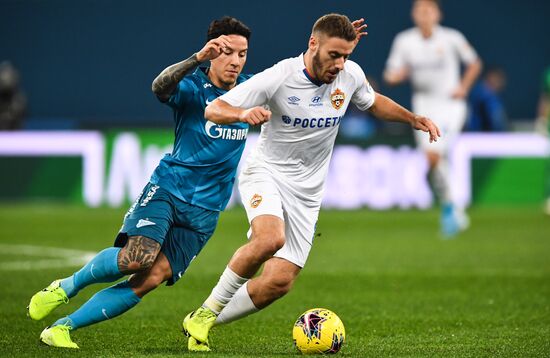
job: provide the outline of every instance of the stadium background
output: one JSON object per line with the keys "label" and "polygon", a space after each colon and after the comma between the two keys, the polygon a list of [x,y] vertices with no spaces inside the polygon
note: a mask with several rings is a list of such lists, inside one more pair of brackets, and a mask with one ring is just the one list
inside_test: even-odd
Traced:
{"label": "stadium background", "polygon": [[[409,0],[382,1],[296,1],[282,0],[271,6],[251,1],[239,2],[209,1],[207,8],[202,2],[162,1],[54,1],[2,0],[0,18],[1,58],[13,60],[22,73],[24,87],[31,101],[31,113],[33,117],[64,120],[67,126],[85,125],[94,128],[100,125],[111,126],[115,124],[170,125],[169,111],[158,103],[150,92],[150,82],[164,67],[184,58],[204,45],[207,25],[214,18],[229,14],[242,19],[253,31],[246,71],[254,73],[270,66],[279,60],[305,50],[312,23],[322,14],[333,11],[341,12],[352,18],[365,18],[369,26],[369,37],[354,51],[353,58],[364,67],[367,74],[379,80],[394,36],[398,32],[411,25]],[[550,57],[550,47],[547,37],[550,30],[547,15],[550,11],[550,3],[543,0],[530,0],[519,3],[513,0],[491,1],[444,1],[444,24],[460,29],[479,52],[485,63],[502,65],[508,73],[510,86],[504,97],[511,119],[534,118],[541,74]],[[409,102],[408,89],[383,90],[403,103]]]}
{"label": "stadium background", "polygon": [[[348,356],[550,356],[550,312],[550,223],[540,209],[544,195],[545,159],[540,156],[481,157],[472,161],[473,227],[455,241],[442,241],[437,232],[438,211],[428,205],[401,205],[396,201],[379,214],[368,201],[354,201],[350,211],[323,210],[317,245],[292,294],[266,311],[215,333],[219,356],[272,356],[294,355],[288,335],[293,318],[313,305],[335,309],[347,324],[349,340],[342,353]],[[98,131],[105,142],[105,194],[108,187],[116,140],[137,144],[142,182],[150,173],[151,157],[161,155],[171,142],[171,114],[150,92],[151,81],[163,68],[188,56],[203,46],[207,24],[214,18],[229,14],[240,18],[253,29],[246,72],[256,72],[305,49],[312,22],[325,12],[341,12],[353,18],[366,18],[369,34],[352,56],[378,84],[394,34],[410,26],[410,1],[399,0],[389,2],[325,1],[231,2],[135,1],[80,1],[0,0],[0,60],[10,60],[17,67],[30,105],[21,133],[38,130],[46,137],[51,129],[73,134],[80,130]],[[1,155],[0,163],[0,273],[6,278],[0,289],[2,356],[39,356],[56,354],[34,343],[44,324],[24,320],[24,308],[31,294],[56,277],[69,274],[91,254],[110,244],[138,183],[122,182],[126,192],[120,200],[106,194],[96,209],[83,206],[83,161],[77,156]],[[476,48],[485,63],[502,66],[508,74],[508,87],[502,97],[516,132],[531,132],[540,90],[540,75],[550,63],[549,21],[550,2],[542,0],[464,1],[444,1],[444,25],[460,29]],[[184,341],[177,330],[181,315],[196,306],[208,292],[232,251],[241,244],[247,227],[243,210],[236,208],[226,212],[212,241],[175,289],[161,289],[127,316],[74,334],[85,356],[133,356],[181,354]],[[409,129],[396,124],[367,139],[338,138],[343,155],[369,150],[382,143],[396,150],[413,145]],[[344,196],[353,201],[360,189],[338,178],[328,197]],[[381,85],[379,90],[408,106],[409,87],[389,88]],[[96,290],[90,288],[58,313],[69,313]],[[136,340],[143,328],[149,332],[148,338]],[[402,206],[427,210],[398,211]],[[55,248],[74,249],[73,255]]]}

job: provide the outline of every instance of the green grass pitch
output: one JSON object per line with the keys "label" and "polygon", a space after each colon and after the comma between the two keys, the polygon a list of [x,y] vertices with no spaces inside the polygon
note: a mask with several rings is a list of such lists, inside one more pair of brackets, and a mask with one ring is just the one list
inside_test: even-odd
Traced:
{"label": "green grass pitch", "polygon": [[[183,356],[203,357],[297,357],[291,338],[292,324],[299,314],[309,308],[324,307],[335,311],[345,323],[348,339],[339,355],[347,357],[376,357],[399,356],[424,357],[550,357],[550,218],[544,216],[538,207],[498,208],[474,208],[471,212],[472,228],[455,240],[441,240],[437,233],[438,212],[434,211],[374,212],[365,210],[346,212],[323,211],[320,216],[317,237],[307,265],[288,295],[260,313],[212,331],[213,352],[209,354],[191,354],[186,351],[186,341],[180,332],[181,321],[186,313],[200,305],[215,283],[233,251],[244,242],[247,226],[244,210],[233,210],[223,213],[215,235],[178,284],[172,288],[162,287],[148,295],[137,307],[121,317],[76,331],[71,335],[81,348],[77,351],[66,351],[43,346],[37,341],[41,330],[60,316],[72,312],[103,285],[89,287],[42,322],[34,322],[26,317],[26,306],[31,295],[57,278],[69,275],[78,267],[63,266],[63,259],[53,257],[48,247],[95,251],[110,245],[120,225],[124,211],[56,205],[0,205],[0,357],[46,357],[69,356],[90,357]],[[31,253],[23,251],[15,245],[31,245]]]}

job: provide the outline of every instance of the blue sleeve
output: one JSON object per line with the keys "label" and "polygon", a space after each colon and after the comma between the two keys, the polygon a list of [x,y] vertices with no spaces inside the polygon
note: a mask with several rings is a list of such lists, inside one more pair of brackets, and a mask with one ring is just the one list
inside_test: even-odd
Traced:
{"label": "blue sleeve", "polygon": [[191,100],[198,92],[198,89],[194,82],[188,78],[185,78],[179,82],[176,88],[166,103],[171,107],[175,109],[183,109]]}

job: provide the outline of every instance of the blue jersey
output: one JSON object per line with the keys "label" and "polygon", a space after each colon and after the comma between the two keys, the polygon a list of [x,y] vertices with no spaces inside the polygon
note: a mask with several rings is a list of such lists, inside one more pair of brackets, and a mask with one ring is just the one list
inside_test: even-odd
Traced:
{"label": "blue jersey", "polygon": [[[214,211],[220,211],[225,208],[230,198],[238,164],[245,145],[249,125],[245,123],[236,123],[228,125],[218,125],[205,119],[204,114],[205,108],[208,104],[227,91],[216,87],[210,81],[207,75],[208,68],[198,68],[193,74],[185,77],[179,84],[167,103],[174,110],[175,130],[175,140],[173,152],[163,158],[149,180],[165,189],[175,196],[190,204]],[[237,84],[249,79],[250,75],[240,75],[237,80]]]}
{"label": "blue jersey", "polygon": [[470,116],[466,124],[466,129],[469,131],[506,131],[506,113],[502,101],[496,92],[489,87],[484,81],[480,81],[471,89],[469,97],[469,103],[471,110]]}

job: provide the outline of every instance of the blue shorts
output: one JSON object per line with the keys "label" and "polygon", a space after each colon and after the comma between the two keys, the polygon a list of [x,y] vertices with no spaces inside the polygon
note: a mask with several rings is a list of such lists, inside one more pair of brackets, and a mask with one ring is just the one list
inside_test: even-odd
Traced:
{"label": "blue shorts", "polygon": [[123,224],[114,246],[123,247],[130,236],[143,236],[157,241],[161,246],[161,250],[169,261],[172,271],[172,278],[168,280],[167,285],[173,285],[183,274],[193,259],[197,256],[214,232],[219,216],[219,212],[205,209],[184,202],[157,185],[148,183],[138,198],[125,215]]}

